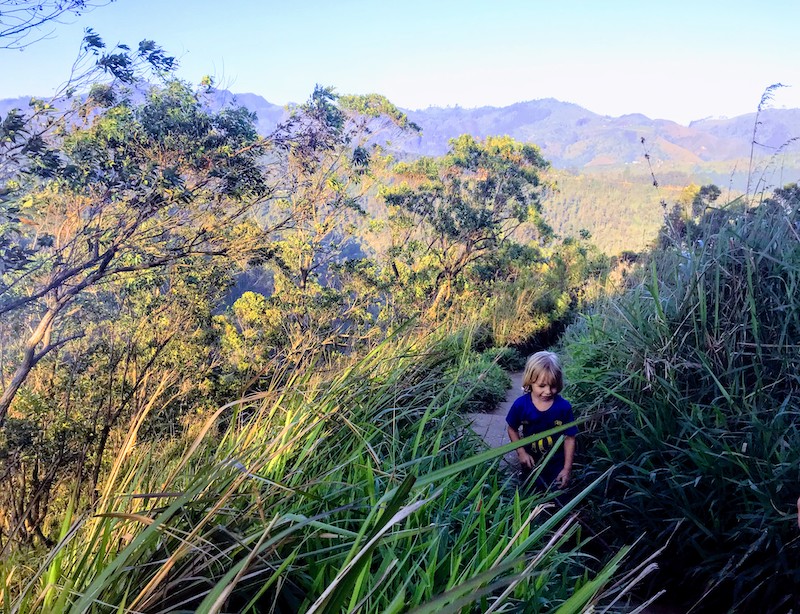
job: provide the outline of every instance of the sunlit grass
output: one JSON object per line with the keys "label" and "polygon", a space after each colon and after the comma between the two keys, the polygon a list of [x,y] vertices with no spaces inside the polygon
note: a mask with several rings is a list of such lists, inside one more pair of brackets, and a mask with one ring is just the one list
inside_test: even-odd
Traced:
{"label": "sunlit grass", "polygon": [[514,444],[481,452],[482,444],[457,413],[471,394],[460,373],[470,366],[462,345],[395,339],[334,370],[285,370],[259,393],[221,408],[192,439],[171,447],[136,443],[136,424],[102,487],[102,497],[93,511],[65,518],[61,540],[32,575],[9,563],[2,568],[4,612],[222,612],[369,612],[548,611],[579,612],[597,600],[613,576],[626,550],[604,562],[581,553],[586,539],[573,515],[591,485],[560,510],[546,504],[547,498],[519,494],[499,461]]}

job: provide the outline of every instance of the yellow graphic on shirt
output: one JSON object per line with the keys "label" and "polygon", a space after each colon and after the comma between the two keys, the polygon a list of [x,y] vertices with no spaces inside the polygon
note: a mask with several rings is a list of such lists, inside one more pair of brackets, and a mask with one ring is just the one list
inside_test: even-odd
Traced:
{"label": "yellow graphic on shirt", "polygon": [[[538,450],[543,455],[553,447],[554,441],[552,436],[548,436],[548,437],[533,443]],[[563,422],[559,420],[554,420],[554,427],[562,426]]]}
{"label": "yellow graphic on shirt", "polygon": [[540,453],[545,454],[553,445],[553,439],[549,435],[546,439],[542,439],[536,442],[535,443]]}
{"label": "yellow graphic on shirt", "polygon": [[[553,447],[555,442],[553,436],[548,436],[548,437],[535,441],[531,445],[531,450],[543,456]],[[521,423],[523,435],[526,437],[536,434],[528,431],[528,427],[532,426],[530,421],[524,420]],[[560,427],[564,424],[562,420],[554,420],[553,427],[542,430],[550,430],[550,428]]]}

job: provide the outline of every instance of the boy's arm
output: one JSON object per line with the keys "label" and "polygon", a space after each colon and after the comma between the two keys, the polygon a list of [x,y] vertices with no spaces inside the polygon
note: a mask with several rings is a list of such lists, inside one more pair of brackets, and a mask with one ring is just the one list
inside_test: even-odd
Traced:
{"label": "boy's arm", "polygon": [[571,471],[573,463],[575,450],[575,436],[566,436],[563,444],[564,454],[564,466],[557,476],[555,481],[558,486],[563,488],[566,487],[571,477]]}
{"label": "boy's arm", "polygon": [[[524,447],[519,447],[516,451],[521,465],[529,470],[534,468],[535,461],[527,452]],[[507,430],[510,440],[513,442],[519,441],[520,437],[518,431],[508,424]]]}

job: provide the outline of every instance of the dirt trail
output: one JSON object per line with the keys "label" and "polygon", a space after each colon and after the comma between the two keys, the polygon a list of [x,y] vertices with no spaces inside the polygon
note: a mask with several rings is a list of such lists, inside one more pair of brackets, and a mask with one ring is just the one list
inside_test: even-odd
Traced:
{"label": "dirt trail", "polygon": [[[497,406],[493,412],[487,413],[474,413],[466,414],[471,423],[472,429],[484,439],[490,447],[498,447],[510,442],[507,434],[505,418],[513,401],[522,394],[522,372],[509,373],[512,381],[511,387],[507,391],[505,400]],[[516,468],[517,462],[516,452],[511,452],[505,455],[506,461]]]}

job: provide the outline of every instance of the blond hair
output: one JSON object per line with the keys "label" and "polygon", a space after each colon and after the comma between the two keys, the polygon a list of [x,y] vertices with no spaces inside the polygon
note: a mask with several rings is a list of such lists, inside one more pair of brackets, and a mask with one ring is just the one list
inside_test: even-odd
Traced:
{"label": "blond hair", "polygon": [[543,375],[547,376],[550,381],[555,388],[557,393],[560,393],[563,388],[563,376],[562,369],[559,358],[555,353],[546,351],[540,351],[530,356],[527,360],[523,374],[522,383],[523,391],[530,392],[534,383]]}

